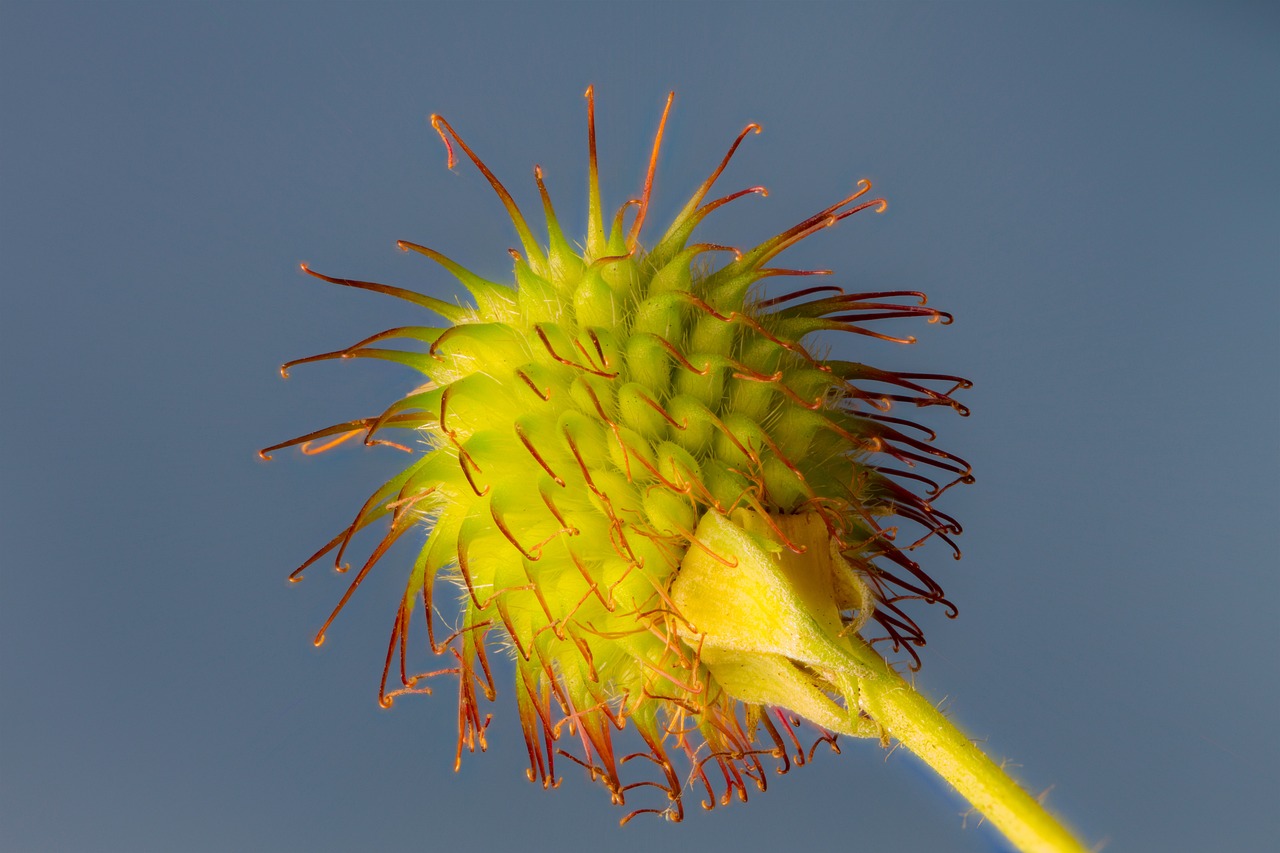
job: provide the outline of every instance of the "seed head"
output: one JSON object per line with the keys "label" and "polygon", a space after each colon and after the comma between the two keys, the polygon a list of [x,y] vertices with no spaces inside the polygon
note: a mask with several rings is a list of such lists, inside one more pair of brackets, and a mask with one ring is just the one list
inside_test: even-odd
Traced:
{"label": "seed head", "polygon": [[[861,211],[886,209],[865,179],[834,204],[747,251],[692,240],[697,225],[715,209],[762,186],[706,200],[740,143],[761,128],[749,124],[650,250],[641,244],[670,97],[655,139],[642,193],[605,222],[599,193],[592,89],[588,89],[589,192],[586,246],[575,249],[561,231],[540,168],[533,171],[547,222],[546,242],[537,239],[509,192],[443,117],[432,116],[453,168],[458,150],[475,164],[497,193],[519,236],[512,285],[487,281],[432,249],[402,240],[398,246],[436,261],[460,281],[474,304],[463,306],[391,286],[306,272],[323,281],[390,294],[436,313],[447,323],[391,328],[339,350],[288,363],[378,357],[420,371],[425,381],[375,416],[340,423],[265,449],[262,454],[295,445],[314,454],[353,438],[408,451],[414,460],[366,500],[352,522],[292,574],[293,580],[334,549],[339,572],[354,534],[386,518],[388,528],[315,638],[317,642],[384,553],[411,529],[427,531],[393,620],[379,694],[384,707],[403,694],[428,693],[434,676],[456,674],[459,687],[457,756],[484,746],[489,717],[480,706],[497,695],[488,651],[503,646],[514,661],[516,701],[533,779],[554,787],[559,756],[584,766],[622,804],[636,786],[656,786],[667,794],[663,809],[636,809],[680,819],[688,785],[703,791],[705,808],[767,784],[763,760],[802,764],[812,757],[796,737],[802,714],[834,748],[836,731],[867,735],[847,684],[825,675],[819,653],[796,639],[796,620],[822,623],[827,636],[869,632],[919,661],[922,631],[903,608],[908,599],[954,607],[908,553],[933,536],[950,543],[961,527],[932,503],[954,483],[972,481],[966,462],[933,446],[933,432],[889,413],[893,404],[966,410],[950,396],[969,383],[952,375],[896,372],[820,357],[810,348],[818,332],[848,332],[869,340],[911,343],[869,325],[904,318],[951,322],[915,291],[854,292],[814,281],[830,272],[769,266],[788,247]],[[446,658],[446,667],[415,674],[408,665],[411,629],[422,621],[429,650]],[[762,554],[808,567],[785,584],[744,573]],[[441,577],[463,590],[457,629],[446,633],[437,620]],[[773,276],[799,277],[801,286],[766,300],[756,285]],[[614,738],[631,724],[646,750],[621,756]],[[621,767],[641,758],[638,781],[622,782]],[[914,522],[919,537],[899,533],[900,522]],[[395,338],[417,348],[384,349]]]}

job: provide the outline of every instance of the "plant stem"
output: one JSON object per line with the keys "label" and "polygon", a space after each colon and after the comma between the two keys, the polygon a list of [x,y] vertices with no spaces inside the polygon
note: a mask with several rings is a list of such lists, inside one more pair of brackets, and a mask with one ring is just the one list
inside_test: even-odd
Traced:
{"label": "plant stem", "polygon": [[[708,510],[698,524],[696,540],[702,546],[688,550],[670,594],[688,629],[687,642],[700,650],[701,662],[727,693],[745,703],[785,708],[829,730],[859,737],[894,737],[933,768],[1024,853],[1086,853],[1086,848],[905,680],[847,624],[841,613],[855,599],[864,610],[871,593],[855,594],[862,582],[834,544],[824,520],[815,513],[771,515],[739,510],[730,518]],[[786,542],[769,551],[760,546],[780,529]],[[711,553],[734,555],[731,562]]]}
{"label": "plant stem", "polygon": [[866,643],[854,637],[846,651],[859,668],[859,704],[862,710],[945,779],[982,814],[1000,829],[1017,848],[1025,853],[1086,853],[1087,849],[1037,801],[983,753],[939,711],[897,673]]}

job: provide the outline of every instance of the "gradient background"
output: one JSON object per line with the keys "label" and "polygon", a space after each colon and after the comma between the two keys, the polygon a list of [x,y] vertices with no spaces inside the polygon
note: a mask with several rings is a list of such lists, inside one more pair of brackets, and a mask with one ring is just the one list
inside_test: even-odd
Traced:
{"label": "gradient background", "polygon": [[400,576],[395,555],[368,582],[318,651],[309,641],[345,585],[322,569],[294,587],[285,574],[344,524],[367,493],[402,460],[392,450],[258,461],[255,449],[334,421],[373,413],[407,388],[408,373],[381,363],[318,364],[281,383],[276,365],[406,321],[400,302],[316,283],[295,265],[454,295],[452,282],[428,261],[394,250],[397,237],[430,244],[490,277],[508,277],[514,234],[482,177],[466,164],[450,174],[427,114],[444,113],[528,207],[537,207],[530,168],[540,162],[572,234],[584,228],[585,85],[597,86],[604,190],[610,209],[638,189],[665,92],[678,90],[650,223],[672,215],[748,120],[766,129],[746,142],[721,186],[768,185],[770,198],[741,200],[712,217],[702,239],[747,245],[804,218],[868,175],[891,200],[886,216],[859,215],[787,255],[789,266],[830,266],[855,288],[921,288],[958,319],[952,327],[920,327],[917,348],[839,339],[836,352],[891,367],[944,370],[972,377],[971,418],[937,417],[943,445],[974,462],[978,484],[951,492],[941,507],[966,522],[962,563],[936,548],[924,557],[962,611],[955,623],[929,611],[924,688],[989,747],[1085,835],[1115,851],[1263,851],[1280,842],[1276,612],[1280,517],[1276,322],[1280,319],[1280,21],[1274,5],[605,5],[5,4],[0,9],[0,288],[0,430],[0,849],[8,851],[691,850],[977,851],[1004,848],[989,829],[960,829],[963,806],[906,755],[852,741],[754,798],[674,827],[642,819],[621,831],[604,792],[566,764],[561,790],[547,794],[523,780],[524,751],[506,689],[490,732],[492,748],[453,774],[453,689],[382,712],[373,699]]}

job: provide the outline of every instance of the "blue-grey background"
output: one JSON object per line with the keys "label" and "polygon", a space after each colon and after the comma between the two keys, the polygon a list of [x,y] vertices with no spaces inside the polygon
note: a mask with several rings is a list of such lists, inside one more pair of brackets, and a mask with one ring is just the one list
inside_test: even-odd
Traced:
{"label": "blue-grey background", "polygon": [[382,712],[373,699],[405,553],[382,564],[317,651],[308,641],[346,585],[324,569],[294,586],[285,574],[342,525],[400,455],[356,450],[259,462],[255,449],[334,421],[375,413],[412,380],[385,363],[322,363],[281,382],[276,365],[407,321],[401,302],[326,286],[297,272],[302,259],[325,272],[456,294],[442,270],[393,248],[397,237],[430,244],[491,277],[507,277],[514,234],[482,177],[466,163],[451,174],[427,115],[444,113],[534,213],[532,165],[540,162],[572,234],[584,227],[585,86],[596,85],[604,188],[611,208],[638,190],[664,95],[677,90],[651,223],[670,217],[749,120],[766,130],[746,142],[720,187],[769,186],[770,198],[746,198],[712,216],[704,239],[748,246],[835,200],[864,175],[891,199],[887,215],[861,214],[784,256],[791,266],[831,266],[853,288],[921,288],[958,318],[952,327],[920,326],[915,349],[857,339],[830,342],[846,358],[971,376],[972,418],[934,417],[945,446],[973,461],[979,481],[941,504],[967,524],[959,564],[938,547],[925,557],[962,612],[954,623],[930,612],[923,686],[960,721],[1086,837],[1117,851],[1265,850],[1280,842],[1277,707],[1278,402],[1276,325],[1280,316],[1280,19],[1273,4],[586,5],[6,4],[0,7],[0,431],[0,849],[18,851],[610,850],[1002,850],[988,829],[961,829],[963,807],[906,755],[859,742],[775,781],[768,793],[676,826],[640,819],[621,831],[605,793],[566,763],[562,788],[548,794],[524,781],[525,754],[507,689],[490,730],[492,749],[452,772],[455,713],[452,689]]}

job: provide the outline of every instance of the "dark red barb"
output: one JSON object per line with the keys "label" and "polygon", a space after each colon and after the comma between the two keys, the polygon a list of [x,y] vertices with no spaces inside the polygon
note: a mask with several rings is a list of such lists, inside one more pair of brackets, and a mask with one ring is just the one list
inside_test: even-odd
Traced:
{"label": "dark red barb", "polygon": [[860,412],[859,416],[883,422],[896,424],[918,430],[922,432],[927,436],[926,440],[931,441],[935,440],[937,436],[933,430],[906,419],[894,417],[876,412]]}
{"label": "dark red barb", "polygon": [[[563,487],[566,485],[564,480],[553,470],[533,445],[517,422],[514,428],[518,438],[535,460],[552,479],[558,486]],[[562,526],[565,523],[561,520]]]}
{"label": "dark red barb", "polygon": [[[756,303],[756,308],[768,308],[783,303],[821,292],[834,292],[840,294],[844,293],[842,288],[832,285],[825,285],[806,288],[788,293]],[[802,274],[827,274],[828,271],[812,271]],[[798,274],[798,272],[788,270],[786,274]],[[779,273],[784,271],[776,271]]]}
{"label": "dark red barb", "polygon": [[319,646],[323,644],[326,632],[337,616],[346,605],[373,566],[402,535],[412,528],[412,523],[399,523],[393,525],[366,561],[351,583],[336,607],[317,633],[313,641],[315,646]]}
{"label": "dark red barb", "polygon": [[934,498],[941,493],[941,488],[937,482],[925,476],[911,472],[877,465],[873,467],[882,474],[890,476],[910,479],[914,481],[922,483],[929,487],[926,493],[930,498]]}
{"label": "dark red barb", "polygon": [[432,125],[446,146],[448,157],[448,168],[452,169],[456,162],[450,136],[454,140],[488,181],[498,196],[517,230],[524,248],[534,262],[541,265],[544,261],[541,251],[523,215],[510,194],[503,185],[442,116],[432,114],[431,119]]}
{"label": "dark red barb", "polygon": [[832,226],[841,219],[870,205],[881,204],[882,208],[887,203],[882,199],[858,207],[843,214],[836,215],[839,210],[869,192],[871,188],[871,181],[861,178],[854,192],[840,201],[819,212],[763,243],[744,257],[743,265],[749,268],[758,267],[788,248],[818,230]]}
{"label": "dark red barb", "polygon": [[637,215],[626,241],[627,248],[634,249],[648,211],[649,203],[663,135],[668,117],[674,98],[674,92],[670,92],[668,96],[654,141],[648,169]]}
{"label": "dark red barb", "polygon": [[841,213],[834,217],[837,222],[849,217],[864,210],[874,207],[876,208],[876,213],[883,213],[887,208],[887,199],[882,198],[878,198]]}
{"label": "dark red barb", "polygon": [[[348,434],[352,437],[366,430],[378,420],[375,418],[364,418],[330,426],[263,449],[258,452],[260,458],[269,461],[271,452],[288,447],[306,443],[339,433]],[[422,418],[420,414],[408,413],[387,418],[381,426],[388,427],[396,427],[415,428],[421,424]],[[388,442],[383,443],[411,453],[409,448]]]}
{"label": "dark red barb", "polygon": [[768,194],[768,189],[762,186],[754,186],[730,194],[708,203],[697,211],[695,215],[699,220],[720,207],[737,199],[750,194],[757,194],[767,198]]}
{"label": "dark red barb", "polygon": [[762,279],[767,277],[782,276],[795,276],[799,277],[821,275],[821,276],[832,275],[833,271],[828,269],[808,270],[761,267],[755,271],[756,279]]}
{"label": "dark red barb", "polygon": [[399,353],[403,351],[375,349],[367,345],[388,339],[407,338],[422,340],[422,333],[432,331],[426,327],[405,326],[386,330],[361,340],[344,349],[319,354],[286,362],[280,368],[281,377],[287,379],[290,369],[298,365],[326,360],[359,357],[379,357],[391,353]]}
{"label": "dark red barb", "polygon": [[556,352],[541,324],[534,324],[534,331],[551,357],[559,363],[605,378],[610,379],[617,377],[618,373],[596,369],[590,366],[581,364],[566,358]]}
{"label": "dark red barb", "polygon": [[886,319],[895,319],[915,317],[925,317],[930,322],[939,322],[944,325],[949,325],[953,318],[949,313],[926,308],[912,307],[902,307],[880,304],[869,304],[849,306],[845,309],[858,313],[853,313],[827,316],[829,320],[846,323],[858,323]]}
{"label": "dark red barb", "polygon": [[[945,405],[952,407],[963,416],[969,415],[969,410],[949,396],[954,391],[970,387],[971,383],[959,377],[939,374],[924,374],[888,371],[853,362],[831,362],[835,375],[848,383],[841,389],[848,398],[870,400],[881,399],[913,403],[918,406]],[[869,391],[852,384],[860,381],[877,382],[917,392],[922,396],[914,397]],[[945,392],[936,391],[914,381],[918,379],[928,381],[941,381],[954,383],[953,387]]]}
{"label": "dark red barb", "polygon": [[690,201],[687,209],[692,210],[698,206],[730,162],[740,145],[749,133],[754,132],[759,135],[762,128],[758,125],[753,123],[747,125],[740,133],[730,147],[718,166],[701,186]]}
{"label": "dark red barb", "polygon": [[[339,572],[346,572],[348,567],[342,562],[346,551],[356,533],[363,529],[392,510],[392,505],[386,502],[391,490],[386,488],[396,481],[393,480],[368,498],[346,530],[334,559],[334,569]],[[398,497],[403,500],[407,490],[413,482],[413,478],[407,478],[400,490]],[[436,490],[432,485],[413,498],[414,503]],[[400,521],[400,507],[396,507],[392,519],[393,526]]]}
{"label": "dark red barb", "polygon": [[400,298],[432,310],[436,311],[441,304],[440,300],[406,289],[368,281],[331,277],[312,270],[305,262],[299,265],[303,272],[321,280],[338,285],[373,291]]}

